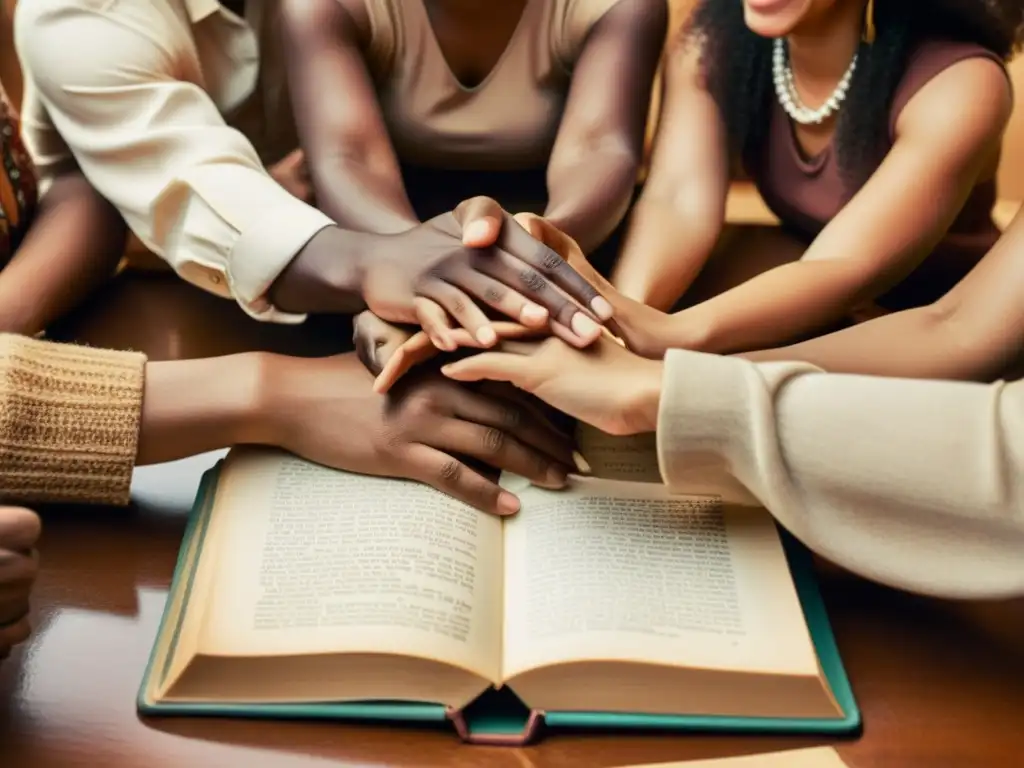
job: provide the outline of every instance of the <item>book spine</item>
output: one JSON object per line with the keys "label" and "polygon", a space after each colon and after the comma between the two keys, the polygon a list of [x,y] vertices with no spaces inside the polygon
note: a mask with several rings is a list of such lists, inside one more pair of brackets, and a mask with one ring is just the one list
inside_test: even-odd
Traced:
{"label": "book spine", "polygon": [[536,739],[544,722],[544,713],[540,710],[531,710],[527,720],[521,733],[513,734],[488,734],[473,733],[470,729],[462,711],[454,708],[448,708],[446,714],[460,739],[465,742],[471,744],[497,746],[522,746],[532,742]]}

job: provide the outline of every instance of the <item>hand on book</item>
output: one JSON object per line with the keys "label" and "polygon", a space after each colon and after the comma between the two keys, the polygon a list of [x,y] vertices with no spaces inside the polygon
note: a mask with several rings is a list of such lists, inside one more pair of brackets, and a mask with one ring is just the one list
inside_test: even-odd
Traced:
{"label": "hand on book", "polygon": [[573,439],[557,431],[541,413],[525,404],[518,393],[500,394],[496,388],[470,388],[431,372],[407,376],[388,396],[373,393],[371,377],[351,354],[325,358],[283,358],[275,368],[267,397],[270,434],[260,436],[259,443],[278,446],[317,463],[361,474],[406,478],[423,482],[486,512],[509,515],[519,510],[518,500],[467,463],[471,459],[499,470],[513,472],[545,487],[562,487],[573,466]]}
{"label": "hand on book", "polygon": [[0,659],[6,658],[13,646],[25,640],[30,633],[29,616],[29,596],[38,571],[37,558],[34,549],[40,533],[40,519],[31,511],[14,507],[0,507]]}
{"label": "hand on book", "polygon": [[485,351],[445,365],[440,369],[444,375],[457,381],[470,382],[486,380],[508,382],[559,410],[612,435],[629,435],[655,431],[661,387],[662,362],[643,358],[629,351],[610,338],[604,337],[585,351],[574,349],[560,339],[550,337],[544,340],[503,342],[499,351]]}

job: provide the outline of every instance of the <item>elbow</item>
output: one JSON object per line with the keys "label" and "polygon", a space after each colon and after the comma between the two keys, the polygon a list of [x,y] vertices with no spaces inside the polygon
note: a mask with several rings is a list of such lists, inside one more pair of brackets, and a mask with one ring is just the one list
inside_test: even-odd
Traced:
{"label": "elbow", "polygon": [[568,144],[559,148],[552,156],[548,169],[549,180],[556,180],[563,171],[574,174],[579,174],[581,169],[590,169],[593,173],[586,178],[596,184],[635,185],[638,178],[642,162],[642,148],[633,146],[620,135],[603,132],[594,133],[575,138]]}
{"label": "elbow", "polygon": [[933,345],[944,349],[950,363],[943,372],[944,379],[978,382],[989,382],[1012,375],[1020,364],[1019,346],[1014,329],[1003,325],[993,328],[981,318],[976,318],[970,309],[957,300],[944,298],[919,310]]}

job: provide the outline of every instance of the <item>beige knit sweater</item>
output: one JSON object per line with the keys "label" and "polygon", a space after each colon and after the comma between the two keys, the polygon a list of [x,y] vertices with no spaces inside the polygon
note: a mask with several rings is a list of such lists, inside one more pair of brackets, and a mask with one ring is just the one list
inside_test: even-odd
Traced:
{"label": "beige knit sweater", "polygon": [[717,465],[742,483],[788,530],[815,552],[860,575],[906,589],[949,597],[994,597],[1024,594],[1024,381],[988,385],[941,381],[924,381],[830,374],[801,363],[762,363],[674,350],[666,358],[658,427],[659,462],[665,482],[682,492]]}
{"label": "beige knit sweater", "polygon": [[54,343],[8,334],[0,334],[0,502],[61,502],[127,504],[138,440],[142,403],[145,355]]}

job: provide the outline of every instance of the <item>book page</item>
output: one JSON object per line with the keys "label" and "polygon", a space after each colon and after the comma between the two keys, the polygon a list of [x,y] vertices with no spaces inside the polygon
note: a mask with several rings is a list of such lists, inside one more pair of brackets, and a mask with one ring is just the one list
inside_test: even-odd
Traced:
{"label": "book page", "polygon": [[827,747],[813,748],[744,755],[740,756],[642,765],[624,766],[621,768],[848,768],[835,749]]}
{"label": "book page", "polygon": [[764,510],[723,506],[714,499],[672,496],[665,488],[644,483],[616,483],[593,479],[577,479],[569,491],[552,492],[532,487],[521,491],[522,511],[505,523],[505,678],[539,667],[571,661],[633,661],[711,669],[755,671],[770,674],[817,675],[817,661],[778,533],[770,516]]}
{"label": "book page", "polygon": [[[581,423],[576,428],[576,440],[578,449],[590,468],[590,475],[595,478],[613,481],[663,483],[658,462],[657,435],[653,433],[624,436],[609,435],[589,425]],[[702,456],[695,453],[688,458],[691,481],[682,491],[690,495],[715,495],[732,504],[760,507],[760,502],[737,480],[731,475],[719,457]]]}
{"label": "book page", "polygon": [[581,421],[576,428],[576,438],[578,450],[587,462],[594,477],[611,480],[657,483],[662,483],[657,456],[656,433],[650,433],[627,436],[611,436]]}
{"label": "book page", "polygon": [[216,513],[224,527],[218,570],[199,650],[207,654],[289,655],[334,652],[394,653],[436,660],[494,680],[500,667],[502,550],[500,519],[483,514],[428,487],[408,481],[363,476],[330,470],[285,454],[254,450],[229,456],[218,491]]}

